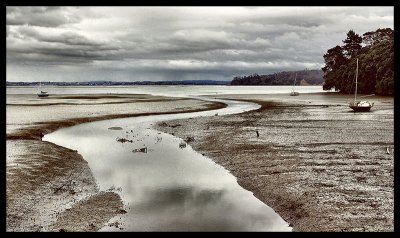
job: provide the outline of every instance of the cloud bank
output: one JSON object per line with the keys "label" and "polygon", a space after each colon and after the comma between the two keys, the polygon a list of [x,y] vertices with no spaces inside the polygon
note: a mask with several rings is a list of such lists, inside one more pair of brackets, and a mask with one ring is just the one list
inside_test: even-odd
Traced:
{"label": "cloud bank", "polygon": [[6,25],[7,81],[80,81],[103,80],[127,81],[200,79],[223,80],[230,80],[235,76],[255,73],[267,74],[285,70],[320,69],[323,65],[323,55],[328,49],[341,44],[350,28],[360,35],[366,32],[388,27],[394,29],[394,7],[6,7]]}

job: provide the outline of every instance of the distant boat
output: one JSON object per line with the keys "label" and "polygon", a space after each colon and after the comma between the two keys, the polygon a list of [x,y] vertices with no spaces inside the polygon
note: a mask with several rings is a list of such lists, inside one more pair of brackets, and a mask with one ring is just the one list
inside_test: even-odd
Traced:
{"label": "distant boat", "polygon": [[291,94],[290,92],[290,96],[298,96],[299,94],[300,93],[295,91],[295,87],[297,75],[297,74],[296,72],[295,76],[293,88]]}
{"label": "distant boat", "polygon": [[[49,96],[48,92],[40,90],[40,91],[38,94],[37,92],[37,96],[42,98],[43,97],[48,97]],[[40,81],[39,89],[41,89],[42,85]]]}
{"label": "distant boat", "polygon": [[357,59],[356,77],[355,80],[355,92],[354,101],[349,103],[349,107],[352,109],[356,112],[366,112],[370,111],[371,107],[373,107],[374,103],[373,102],[365,101],[357,101],[357,90],[358,72],[358,57]]}

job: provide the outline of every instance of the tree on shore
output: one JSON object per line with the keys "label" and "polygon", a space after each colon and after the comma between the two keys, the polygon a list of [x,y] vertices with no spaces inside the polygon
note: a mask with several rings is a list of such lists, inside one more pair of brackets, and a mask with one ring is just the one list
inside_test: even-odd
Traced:
{"label": "tree on shore", "polygon": [[367,47],[371,46],[382,41],[391,39],[394,35],[394,31],[390,28],[385,28],[383,29],[379,29],[373,32],[367,32],[363,34],[362,41],[366,46]]}
{"label": "tree on shore", "polygon": [[312,85],[320,85],[324,82],[322,70],[309,70],[307,69],[299,71],[284,71],[266,75],[253,74],[246,76],[235,76],[231,82],[231,85],[293,85],[294,79],[297,73],[297,81],[296,83],[298,86],[303,79],[303,83],[306,83]]}
{"label": "tree on shore", "polygon": [[[334,89],[343,93],[354,93],[355,83],[356,57],[359,61],[358,92],[368,94],[373,93],[383,95],[393,95],[394,91],[394,32],[389,28],[379,29],[373,32],[367,32],[361,37],[352,30],[347,33],[347,37],[343,42],[344,46],[336,46],[328,50],[324,56],[325,65],[322,69],[324,73],[324,77],[325,81],[323,87],[324,90]],[[365,44],[362,47],[361,43]]]}
{"label": "tree on shore", "polygon": [[353,58],[358,54],[362,47],[361,44],[362,42],[362,38],[352,30],[350,30],[347,34],[347,38],[344,40],[343,41],[344,45],[343,48],[345,52],[345,55],[349,58]]}

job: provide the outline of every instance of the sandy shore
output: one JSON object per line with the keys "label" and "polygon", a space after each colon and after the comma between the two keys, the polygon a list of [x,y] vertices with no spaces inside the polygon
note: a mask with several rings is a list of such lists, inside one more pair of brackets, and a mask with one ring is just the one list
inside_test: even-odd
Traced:
{"label": "sandy shore", "polygon": [[233,115],[188,119],[171,122],[182,126],[173,128],[160,124],[156,128],[183,138],[190,136],[196,139],[190,143],[194,149],[228,169],[238,180],[239,184],[275,210],[293,227],[293,231],[394,231],[394,114],[393,97],[372,97],[368,99],[376,102],[370,113],[354,113],[347,106],[347,101],[351,100],[350,96],[332,93],[322,94],[303,94],[297,97],[286,95],[226,95],[219,98],[254,101],[263,105],[261,109],[252,112]]}
{"label": "sandy shore", "polygon": [[118,194],[113,191],[100,191],[86,161],[77,152],[41,140],[41,136],[61,128],[87,122],[101,120],[126,117],[183,112],[190,112],[220,108],[226,105],[219,103],[212,103],[196,100],[143,95],[69,95],[51,96],[45,99],[39,99],[34,95],[7,95],[6,122],[7,153],[6,164],[6,231],[96,231],[105,225],[115,215],[125,212],[122,201]]}

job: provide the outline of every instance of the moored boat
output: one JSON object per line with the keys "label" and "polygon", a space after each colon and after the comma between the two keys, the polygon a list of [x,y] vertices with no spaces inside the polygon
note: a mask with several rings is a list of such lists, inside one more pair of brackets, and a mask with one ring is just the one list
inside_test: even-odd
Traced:
{"label": "moored boat", "polygon": [[293,88],[291,94],[290,92],[290,96],[298,96],[299,94],[300,93],[295,91],[295,87],[297,75],[297,74],[296,72],[295,76]]}
{"label": "moored boat", "polygon": [[[49,95],[50,94],[46,91],[39,90],[41,91],[38,93],[37,92],[37,96],[43,98],[44,97],[48,97]],[[42,86],[42,84],[40,81],[39,88],[40,90]]]}
{"label": "moored boat", "polygon": [[356,112],[365,112],[370,111],[374,104],[373,102],[365,101],[357,101],[357,91],[358,73],[358,57],[357,59],[357,64],[355,82],[355,94],[354,101],[349,103],[349,107],[355,111]]}
{"label": "moored boat", "polygon": [[40,97],[48,97],[49,96],[48,92],[44,91],[39,91],[41,92],[37,94],[39,98]]}

